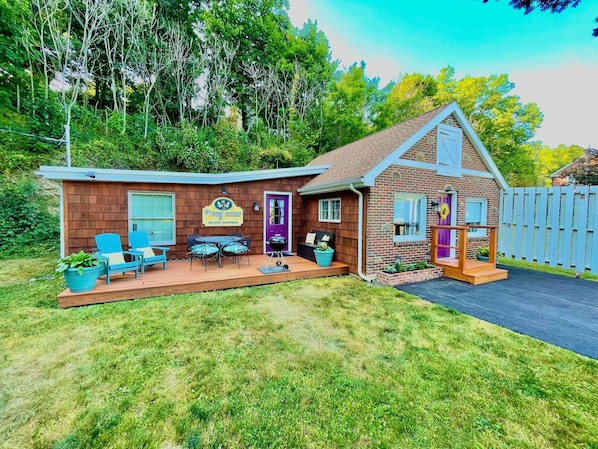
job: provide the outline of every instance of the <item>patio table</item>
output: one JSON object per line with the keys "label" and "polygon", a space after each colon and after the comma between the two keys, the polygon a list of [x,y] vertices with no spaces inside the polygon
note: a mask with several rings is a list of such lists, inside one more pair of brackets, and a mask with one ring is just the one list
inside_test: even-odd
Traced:
{"label": "patio table", "polygon": [[[242,240],[242,237],[238,236],[220,235],[222,236],[201,236],[200,239],[202,241],[215,244],[220,248],[224,245],[229,243],[238,241]],[[222,255],[220,251],[219,251],[217,256],[218,266],[222,268]]]}

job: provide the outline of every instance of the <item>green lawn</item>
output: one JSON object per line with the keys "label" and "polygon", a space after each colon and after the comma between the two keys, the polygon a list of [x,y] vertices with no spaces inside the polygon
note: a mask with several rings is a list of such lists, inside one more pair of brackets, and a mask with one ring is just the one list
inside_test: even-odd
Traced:
{"label": "green lawn", "polygon": [[0,448],[161,448],[586,448],[598,448],[598,362],[387,288],[373,287],[351,277],[308,280],[268,286],[131,301],[61,310],[56,307],[56,296],[62,289],[61,279],[28,281],[48,270],[47,262],[25,273],[22,283],[8,283],[0,277]]}

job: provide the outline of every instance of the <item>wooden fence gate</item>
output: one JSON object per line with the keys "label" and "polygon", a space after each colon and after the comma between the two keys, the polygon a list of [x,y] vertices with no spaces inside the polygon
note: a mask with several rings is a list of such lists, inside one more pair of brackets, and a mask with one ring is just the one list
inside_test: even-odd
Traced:
{"label": "wooden fence gate", "polygon": [[566,268],[573,268],[580,272],[588,270],[593,274],[598,274],[598,186],[569,186],[546,188],[514,188],[505,190],[501,198],[499,238],[499,250],[508,257]]}

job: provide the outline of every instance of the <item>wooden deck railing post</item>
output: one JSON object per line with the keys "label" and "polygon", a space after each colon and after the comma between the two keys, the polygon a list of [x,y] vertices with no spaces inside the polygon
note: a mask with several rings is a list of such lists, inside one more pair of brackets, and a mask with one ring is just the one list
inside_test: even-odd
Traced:
{"label": "wooden deck railing post", "polygon": [[437,260],[437,246],[438,232],[438,228],[432,226],[431,231],[431,254],[430,263],[435,264]]}
{"label": "wooden deck railing post", "polygon": [[459,235],[458,238],[458,248],[459,253],[458,258],[459,270],[463,270],[465,266],[465,261],[467,257],[467,247],[468,243],[467,238],[467,228],[461,227],[457,227]]}

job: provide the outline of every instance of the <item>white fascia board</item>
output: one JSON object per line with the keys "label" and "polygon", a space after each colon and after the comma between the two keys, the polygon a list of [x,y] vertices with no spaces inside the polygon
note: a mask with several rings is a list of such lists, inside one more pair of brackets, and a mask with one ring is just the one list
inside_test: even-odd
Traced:
{"label": "white fascia board", "polygon": [[463,130],[472,142],[478,153],[494,176],[500,187],[504,190],[508,188],[508,184],[500,172],[489,153],[479,138],[463,112],[455,102],[454,104],[454,112],[457,119]]}
{"label": "white fascia board", "polygon": [[345,180],[341,182],[322,185],[311,187],[303,187],[298,189],[298,193],[303,196],[304,195],[312,195],[324,193],[338,192],[341,191],[350,190],[350,185],[353,184],[355,188],[364,187],[369,187],[370,185],[365,184],[363,178],[357,178],[353,180]]}
{"label": "white fascia board", "polygon": [[[420,169],[432,171],[436,172],[438,168],[436,164],[429,163],[409,160],[398,159],[393,165]],[[465,167],[462,171],[462,175],[473,176],[490,179],[496,179],[494,173],[470,169],[465,169]]]}
{"label": "white fascia board", "polygon": [[407,140],[392,152],[364,176],[366,184],[370,185],[374,185],[375,179],[378,176],[392,164],[429,132],[437,126],[444,119],[458,108],[457,104],[453,102],[439,114],[428,122]]}
{"label": "white fascia board", "polygon": [[143,171],[133,170],[103,169],[75,167],[42,166],[34,173],[47,179],[77,181],[90,181],[145,183],[195,184],[212,185],[226,183],[233,183],[284,178],[322,174],[330,166],[326,166],[311,166],[277,169],[213,174],[180,172]]}

